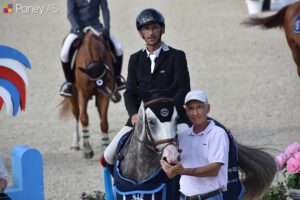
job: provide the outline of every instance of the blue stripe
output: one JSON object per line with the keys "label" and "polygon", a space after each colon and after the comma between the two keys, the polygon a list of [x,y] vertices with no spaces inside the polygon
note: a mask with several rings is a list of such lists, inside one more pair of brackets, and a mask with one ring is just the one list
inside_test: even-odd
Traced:
{"label": "blue stripe", "polygon": [[1,45],[0,46],[0,58],[8,58],[16,60],[22,63],[26,68],[30,69],[31,67],[30,63],[26,56],[24,54],[17,50],[13,48],[7,46]]}
{"label": "blue stripe", "polygon": [[14,84],[9,81],[5,79],[0,78],[0,85],[6,89],[10,94],[12,99],[13,105],[13,116],[16,116],[17,113],[20,105],[20,96],[19,92],[17,88]]}

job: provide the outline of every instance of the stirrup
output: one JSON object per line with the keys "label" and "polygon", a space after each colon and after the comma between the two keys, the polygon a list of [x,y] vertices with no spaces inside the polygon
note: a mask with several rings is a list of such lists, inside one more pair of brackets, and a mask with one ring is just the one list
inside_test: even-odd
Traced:
{"label": "stirrup", "polygon": [[68,82],[67,82],[63,83],[63,84],[60,89],[60,93],[59,94],[64,97],[69,97],[73,96],[73,88],[72,83]]}
{"label": "stirrup", "polygon": [[116,77],[117,87],[118,91],[122,90],[126,88],[126,82],[124,77],[120,75],[121,76]]}

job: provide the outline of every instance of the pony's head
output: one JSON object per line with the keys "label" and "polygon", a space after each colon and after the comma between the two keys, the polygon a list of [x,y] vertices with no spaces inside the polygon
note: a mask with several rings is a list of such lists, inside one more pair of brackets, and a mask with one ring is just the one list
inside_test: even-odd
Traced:
{"label": "pony's head", "polygon": [[[84,92],[90,94],[84,94],[89,97],[95,93],[95,86],[98,92],[103,96],[109,96],[114,102],[118,102],[122,96],[116,98],[117,88],[116,78],[114,72],[113,59],[110,53],[111,51],[109,47],[108,42],[104,39],[102,35],[96,34],[94,29],[87,29],[85,36],[80,48],[79,48],[75,63],[76,64],[75,77],[78,83],[88,83],[88,89],[83,89]],[[89,81],[86,80],[88,77]],[[93,84],[89,83],[93,82]]]}
{"label": "pony's head", "polygon": [[167,162],[172,163],[179,159],[179,154],[177,136],[176,129],[177,125],[177,121],[178,115],[174,104],[172,99],[166,98],[159,98],[141,104],[138,114],[138,120],[136,126],[143,134],[139,135],[139,140],[143,142],[147,147],[155,152],[159,155],[161,159],[165,159]]}

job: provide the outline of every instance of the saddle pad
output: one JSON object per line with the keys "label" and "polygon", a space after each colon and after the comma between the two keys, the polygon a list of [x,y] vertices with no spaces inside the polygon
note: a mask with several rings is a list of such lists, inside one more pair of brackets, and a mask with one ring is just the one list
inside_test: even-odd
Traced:
{"label": "saddle pad", "polygon": [[162,183],[160,186],[152,190],[137,190],[124,192],[119,190],[117,187],[114,187],[114,196],[116,200],[166,200],[166,184]]}
{"label": "saddle pad", "polygon": [[300,34],[300,14],[298,14],[294,23],[293,28],[293,32],[297,34]]}

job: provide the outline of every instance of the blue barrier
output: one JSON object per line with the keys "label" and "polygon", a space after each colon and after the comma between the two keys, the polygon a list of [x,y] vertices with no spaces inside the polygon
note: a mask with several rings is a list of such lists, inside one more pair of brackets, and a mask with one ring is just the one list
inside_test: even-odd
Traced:
{"label": "blue barrier", "polygon": [[103,169],[104,177],[105,195],[105,199],[108,200],[113,200],[113,191],[111,178],[111,174],[108,168],[104,167]]}
{"label": "blue barrier", "polygon": [[39,151],[25,145],[18,145],[12,150],[11,154],[12,160],[11,159],[13,184],[4,191],[10,196],[12,200],[44,200],[44,189],[43,172],[43,168],[42,157]]}

